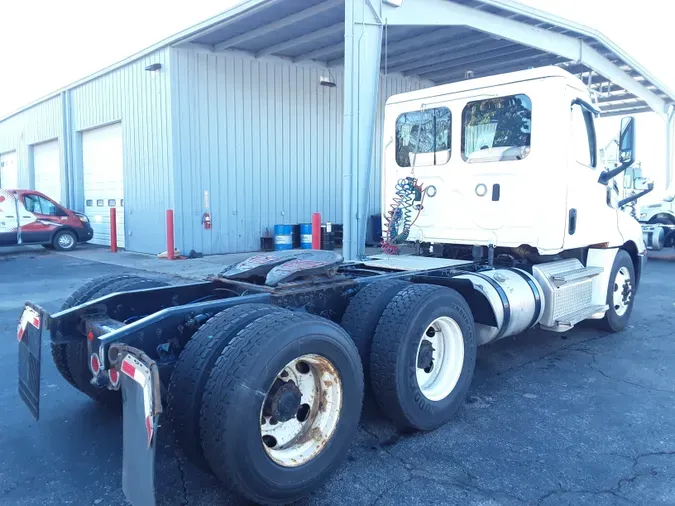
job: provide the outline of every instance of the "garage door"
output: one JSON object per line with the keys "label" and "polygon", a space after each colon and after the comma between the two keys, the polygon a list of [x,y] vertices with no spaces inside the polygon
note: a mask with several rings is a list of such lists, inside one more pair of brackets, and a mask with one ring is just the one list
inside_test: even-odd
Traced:
{"label": "garage door", "polygon": [[117,207],[117,245],[123,248],[125,243],[124,224],[123,159],[122,131],[121,123],[91,130],[82,133],[83,168],[85,212],[90,219],[94,233],[92,244],[110,245],[110,207]]}
{"label": "garage door", "polygon": [[16,152],[7,152],[9,153],[0,154],[0,188],[7,189],[14,189],[18,188],[18,167],[16,161]]}
{"label": "garage door", "polygon": [[61,204],[61,181],[60,158],[59,144],[57,140],[53,141],[37,144],[33,146],[33,160],[35,180],[35,189],[43,193]]}

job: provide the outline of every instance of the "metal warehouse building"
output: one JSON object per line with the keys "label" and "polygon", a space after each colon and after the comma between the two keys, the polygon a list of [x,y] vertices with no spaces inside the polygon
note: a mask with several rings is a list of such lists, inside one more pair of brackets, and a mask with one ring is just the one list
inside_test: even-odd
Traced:
{"label": "metal warehouse building", "polygon": [[[306,222],[316,210],[328,221],[345,223],[347,257],[354,257],[361,245],[365,216],[380,212],[379,158],[383,147],[380,133],[384,102],[393,94],[448,82],[552,64],[561,65],[582,78],[598,94],[601,111],[609,115],[655,110],[667,120],[669,149],[672,136],[673,94],[623,52],[596,32],[506,0],[251,0],[0,119],[0,186],[36,188],[93,219],[96,243],[109,244],[109,207],[118,207],[118,243],[133,251],[155,253],[165,249],[164,210],[175,209],[176,246],[183,251],[193,249],[207,254],[252,251],[259,248],[259,238],[275,224]],[[209,210],[214,227],[206,231],[201,218]]]}

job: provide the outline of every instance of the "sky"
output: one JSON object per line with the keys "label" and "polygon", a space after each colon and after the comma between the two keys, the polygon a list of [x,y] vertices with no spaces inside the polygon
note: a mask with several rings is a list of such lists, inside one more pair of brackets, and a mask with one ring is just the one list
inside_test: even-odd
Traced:
{"label": "sky", "polygon": [[[0,0],[0,117],[34,100],[97,71],[188,27],[223,11],[241,0],[191,0],[187,2],[159,0],[118,0],[111,2],[87,0]],[[675,69],[670,52],[672,20],[662,6],[668,2],[657,0],[520,0],[524,3],[600,30],[648,69],[666,85],[675,91]],[[638,158],[648,174],[660,187],[664,178],[665,129],[662,120],[653,113],[638,116]],[[598,126],[599,145],[604,146],[618,131],[619,118],[602,119]]]}

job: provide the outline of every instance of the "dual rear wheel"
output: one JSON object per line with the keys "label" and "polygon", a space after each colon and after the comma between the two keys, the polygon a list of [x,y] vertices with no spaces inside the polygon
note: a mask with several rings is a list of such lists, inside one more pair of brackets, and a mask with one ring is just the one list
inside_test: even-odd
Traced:
{"label": "dual rear wheel", "polygon": [[[462,296],[454,290],[442,286],[406,283],[401,281],[384,281],[371,284],[363,289],[352,299],[343,319],[342,324],[356,342],[361,354],[362,361],[369,374],[366,380],[370,385],[372,396],[380,409],[400,430],[409,431],[435,429],[450,420],[466,397],[474,371],[477,345],[474,336],[474,322],[470,308]],[[363,310],[363,319],[353,316]]]}
{"label": "dual rear wheel", "polygon": [[253,304],[233,307],[218,314],[197,331],[180,355],[169,385],[169,412],[173,419],[177,438],[192,461],[209,468],[227,485],[248,499],[260,503],[288,503],[306,495],[320,485],[344,459],[358,427],[363,397],[363,374],[357,349],[344,330],[328,320],[267,305]]}

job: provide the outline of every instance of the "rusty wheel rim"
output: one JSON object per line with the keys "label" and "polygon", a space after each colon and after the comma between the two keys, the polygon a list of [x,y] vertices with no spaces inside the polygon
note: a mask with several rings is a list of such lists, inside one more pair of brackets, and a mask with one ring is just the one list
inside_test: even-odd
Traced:
{"label": "rusty wheel rim", "polygon": [[262,445],[269,457],[276,463],[285,467],[294,467],[307,463],[319,454],[333,435],[337,426],[342,406],[342,385],[336,369],[330,360],[315,354],[307,354],[292,360],[279,372],[268,390],[260,411],[260,428]]}

